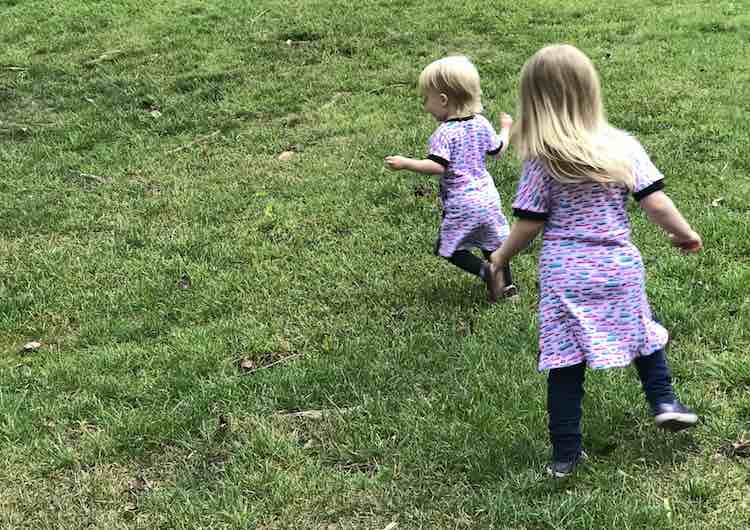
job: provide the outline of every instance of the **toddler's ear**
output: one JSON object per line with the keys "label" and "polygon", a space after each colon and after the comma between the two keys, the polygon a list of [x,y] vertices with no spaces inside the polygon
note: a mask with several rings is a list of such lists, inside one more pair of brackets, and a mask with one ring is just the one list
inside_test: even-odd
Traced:
{"label": "toddler's ear", "polygon": [[445,107],[446,106],[448,105],[448,96],[444,93],[440,93],[440,101],[441,105]]}

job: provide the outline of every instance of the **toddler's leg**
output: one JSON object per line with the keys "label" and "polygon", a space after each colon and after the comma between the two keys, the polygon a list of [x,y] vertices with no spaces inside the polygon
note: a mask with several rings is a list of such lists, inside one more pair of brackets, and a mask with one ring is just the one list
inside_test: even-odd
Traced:
{"label": "toddler's leg", "polygon": [[677,400],[673,390],[670,371],[667,364],[664,350],[658,350],[647,356],[637,357],[634,361],[644,392],[652,410],[657,426],[673,431],[677,431],[694,426],[697,422],[697,415]]}
{"label": "toddler's leg", "polygon": [[468,250],[457,250],[451,257],[447,258],[450,262],[465,271],[484,279],[484,268],[485,262],[480,258],[476,256]]}
{"label": "toddler's leg", "polygon": [[577,365],[549,370],[548,378],[548,389],[547,402],[549,417],[549,427],[550,437],[553,449],[553,462],[576,462],[582,452],[581,433],[582,402],[584,394],[585,362]]}

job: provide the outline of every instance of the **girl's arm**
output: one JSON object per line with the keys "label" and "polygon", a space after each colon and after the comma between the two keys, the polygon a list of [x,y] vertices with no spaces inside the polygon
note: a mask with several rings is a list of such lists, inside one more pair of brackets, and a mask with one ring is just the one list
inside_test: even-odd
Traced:
{"label": "girl's arm", "polygon": [[686,251],[693,252],[699,251],[702,247],[702,242],[700,237],[691,227],[683,217],[670,198],[663,191],[657,191],[648,195],[638,203],[645,212],[650,221],[659,226],[668,233],[674,245]]}
{"label": "girl's arm", "polygon": [[509,235],[505,242],[496,250],[490,255],[490,261],[498,267],[502,267],[508,264],[511,259],[529,245],[542,229],[545,223],[545,220],[523,219],[518,219],[513,225]]}
{"label": "girl's arm", "polygon": [[439,175],[443,174],[445,168],[440,164],[428,159],[418,160],[400,156],[389,156],[385,158],[386,167],[392,170],[400,170],[405,169],[424,174],[435,175]]}

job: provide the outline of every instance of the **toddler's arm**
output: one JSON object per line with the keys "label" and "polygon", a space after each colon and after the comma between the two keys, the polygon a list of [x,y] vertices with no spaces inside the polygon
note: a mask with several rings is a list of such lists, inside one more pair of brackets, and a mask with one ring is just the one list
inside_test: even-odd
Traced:
{"label": "toddler's arm", "polygon": [[702,247],[702,242],[700,237],[691,227],[683,217],[670,198],[663,191],[657,191],[648,195],[639,202],[650,221],[658,225],[668,233],[674,245],[688,252],[698,252]]}
{"label": "toddler's arm", "polygon": [[435,175],[441,175],[444,171],[445,168],[440,164],[429,159],[418,160],[400,156],[386,156],[385,161],[386,167],[392,170],[399,170],[406,169],[424,174]]}

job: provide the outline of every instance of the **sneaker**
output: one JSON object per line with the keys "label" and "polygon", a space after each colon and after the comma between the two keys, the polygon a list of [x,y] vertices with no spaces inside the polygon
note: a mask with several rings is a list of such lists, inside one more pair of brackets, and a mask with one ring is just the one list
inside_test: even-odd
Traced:
{"label": "sneaker", "polygon": [[695,426],[698,420],[698,417],[694,412],[676,400],[671,403],[664,403],[657,405],[654,411],[654,419],[657,426],[672,432],[677,432]]}
{"label": "sneaker", "polygon": [[588,459],[588,455],[582,450],[574,460],[568,461],[554,461],[547,465],[546,470],[547,474],[552,478],[559,479],[567,478],[573,475],[578,465]]}

